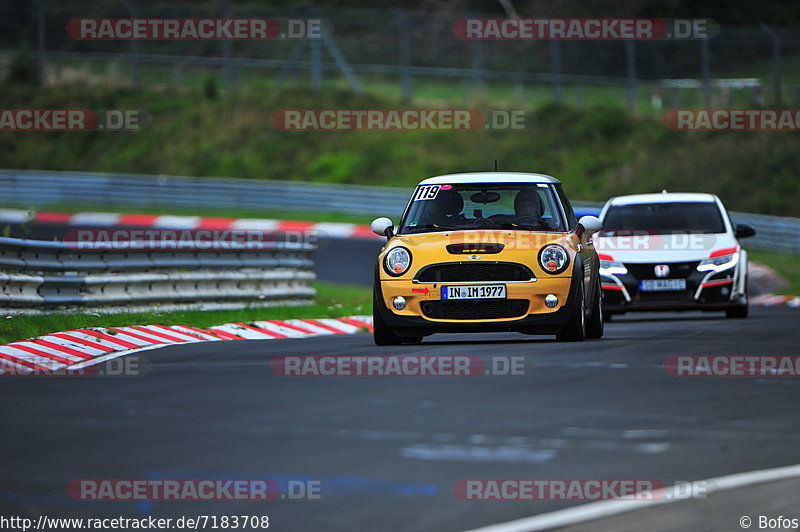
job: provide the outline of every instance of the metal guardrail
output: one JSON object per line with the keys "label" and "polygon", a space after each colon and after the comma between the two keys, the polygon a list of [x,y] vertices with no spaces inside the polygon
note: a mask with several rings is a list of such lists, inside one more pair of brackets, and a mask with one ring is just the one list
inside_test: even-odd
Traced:
{"label": "metal guardrail", "polygon": [[205,304],[221,302],[256,303],[260,306],[311,303],[315,294],[311,282],[315,278],[310,255],[314,247],[307,243],[273,242],[259,242],[257,246],[232,244],[212,250],[202,249],[185,242],[173,249],[152,247],[130,243],[118,249],[105,245],[0,238],[0,308],[30,308],[122,306],[137,304],[167,303],[201,307]]}
{"label": "metal guardrail", "polygon": [[[214,209],[254,210],[265,209],[336,212],[369,216],[397,216],[403,209],[411,193],[411,189],[357,185],[345,185],[288,181],[270,181],[230,178],[204,178],[154,175],[12,170],[0,170],[0,188],[3,192],[0,202],[10,206],[39,207],[56,204],[89,205],[93,208],[181,207],[191,209]],[[800,219],[747,213],[731,212],[734,223],[745,223],[756,227],[757,236],[746,240],[747,246],[756,249],[766,249],[800,255]],[[578,214],[596,214],[604,204],[597,202],[582,202],[572,202]]]}

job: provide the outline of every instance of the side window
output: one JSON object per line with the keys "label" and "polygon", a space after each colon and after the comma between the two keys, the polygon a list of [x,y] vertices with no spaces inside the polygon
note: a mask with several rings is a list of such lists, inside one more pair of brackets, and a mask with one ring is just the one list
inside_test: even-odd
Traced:
{"label": "side window", "polygon": [[575,215],[572,207],[565,193],[564,193],[562,185],[554,185],[556,190],[559,198],[564,208],[567,218],[567,224],[569,230],[573,230],[577,227],[578,221]]}

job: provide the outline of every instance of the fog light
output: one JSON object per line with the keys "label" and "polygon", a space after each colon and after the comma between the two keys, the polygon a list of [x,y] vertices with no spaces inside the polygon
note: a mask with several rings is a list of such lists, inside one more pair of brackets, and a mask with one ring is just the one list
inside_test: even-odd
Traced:
{"label": "fog light", "polygon": [[555,295],[551,294],[549,294],[545,297],[544,302],[545,300],[545,305],[549,308],[555,308],[558,304],[558,299]]}
{"label": "fog light", "polygon": [[405,298],[401,296],[397,296],[393,301],[393,306],[396,310],[401,311],[405,309],[406,307],[406,302]]}

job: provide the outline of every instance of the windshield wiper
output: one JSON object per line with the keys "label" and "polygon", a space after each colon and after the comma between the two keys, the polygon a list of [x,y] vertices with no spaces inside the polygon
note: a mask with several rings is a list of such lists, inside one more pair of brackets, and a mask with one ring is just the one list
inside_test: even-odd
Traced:
{"label": "windshield wiper", "polygon": [[427,224],[422,225],[418,225],[411,227],[411,226],[404,228],[408,231],[420,229],[433,229],[452,230],[457,228],[449,225]]}
{"label": "windshield wiper", "polygon": [[521,229],[540,230],[545,230],[548,228],[541,226],[535,226],[528,224],[506,223],[498,224],[497,227],[505,229],[510,229],[517,228]]}

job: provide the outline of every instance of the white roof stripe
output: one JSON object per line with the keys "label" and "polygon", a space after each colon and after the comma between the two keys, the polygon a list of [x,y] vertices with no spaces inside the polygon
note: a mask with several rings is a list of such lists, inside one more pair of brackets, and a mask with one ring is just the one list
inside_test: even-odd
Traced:
{"label": "white roof stripe", "polygon": [[441,184],[461,184],[484,183],[560,183],[559,180],[551,176],[543,174],[507,172],[485,172],[481,173],[469,173],[451,174],[433,177],[421,181],[418,185]]}
{"label": "white roof stripe", "polygon": [[711,194],[701,193],[654,193],[650,194],[644,194],[628,195],[615,197],[609,200],[610,205],[625,205],[636,204],[659,203],[692,202],[715,203],[715,196]]}

